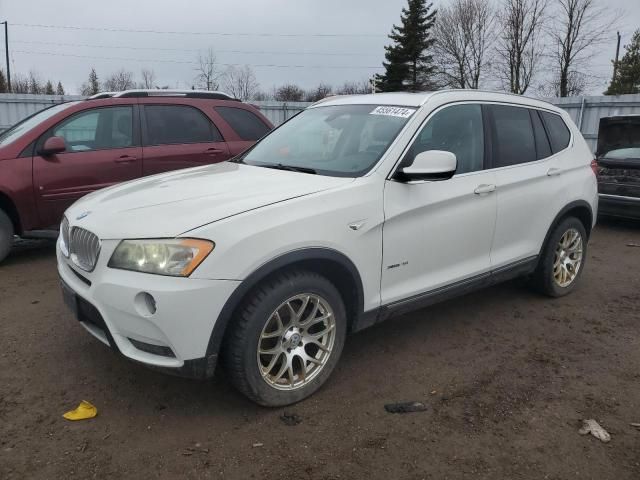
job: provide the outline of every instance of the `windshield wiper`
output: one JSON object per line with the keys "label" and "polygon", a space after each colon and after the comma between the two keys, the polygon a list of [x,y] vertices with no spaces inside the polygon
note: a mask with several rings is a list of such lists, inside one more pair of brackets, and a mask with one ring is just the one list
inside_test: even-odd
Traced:
{"label": "windshield wiper", "polygon": [[312,168],[299,166],[287,165],[280,163],[275,164],[257,164],[254,166],[260,166],[260,167],[276,169],[280,170],[293,171],[302,173],[313,174],[317,174],[316,170]]}

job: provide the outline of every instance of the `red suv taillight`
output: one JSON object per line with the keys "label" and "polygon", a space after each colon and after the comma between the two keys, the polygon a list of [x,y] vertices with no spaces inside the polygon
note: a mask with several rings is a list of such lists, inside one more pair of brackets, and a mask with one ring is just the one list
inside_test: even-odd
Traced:
{"label": "red suv taillight", "polygon": [[598,176],[598,164],[596,159],[593,159],[590,165],[593,172],[596,177]]}

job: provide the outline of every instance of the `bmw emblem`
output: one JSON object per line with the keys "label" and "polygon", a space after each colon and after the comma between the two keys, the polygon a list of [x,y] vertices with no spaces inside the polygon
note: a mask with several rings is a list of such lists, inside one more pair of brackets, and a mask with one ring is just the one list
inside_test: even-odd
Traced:
{"label": "bmw emblem", "polygon": [[89,211],[85,211],[76,217],[77,222],[78,221],[83,219],[87,217],[91,212]]}

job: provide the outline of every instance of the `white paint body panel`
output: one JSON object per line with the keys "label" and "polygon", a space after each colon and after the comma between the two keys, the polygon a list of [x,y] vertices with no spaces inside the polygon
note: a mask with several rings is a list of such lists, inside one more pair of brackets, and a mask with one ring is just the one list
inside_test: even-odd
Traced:
{"label": "white paint body panel", "polygon": [[[537,255],[553,219],[571,200],[586,200],[597,212],[597,184],[589,166],[592,154],[566,114],[562,115],[574,134],[571,148],[553,157],[526,165],[461,174],[449,180],[408,184],[392,180],[390,176],[416,131],[434,110],[453,102],[499,102],[546,109],[558,113],[559,109],[540,101],[509,95],[469,91],[446,91],[433,93],[335,97],[310,108],[351,103],[408,106],[418,109],[373,169],[361,178],[337,178],[227,163],[159,175],[112,187],[81,199],[66,212],[71,225],[91,230],[102,240],[101,256],[93,273],[82,272],[93,284],[89,287],[77,279],[58,248],[58,269],[62,278],[80,295],[99,310],[125,356],[156,366],[181,366],[185,360],[203,357],[217,318],[230,295],[251,273],[281,255],[306,248],[321,247],[338,251],[352,261],[362,278],[365,311],[486,272],[530,256]],[[106,266],[120,239],[141,238],[169,238],[178,236],[208,239],[216,243],[215,249],[189,278],[175,278],[115,270]],[[158,299],[158,312],[146,319],[132,305],[136,294],[145,290]],[[174,360],[136,350],[126,337],[170,347],[177,353]],[[496,192],[478,195],[473,191],[482,184],[496,184]],[[560,176],[548,177],[545,173],[551,166],[564,169]]]}

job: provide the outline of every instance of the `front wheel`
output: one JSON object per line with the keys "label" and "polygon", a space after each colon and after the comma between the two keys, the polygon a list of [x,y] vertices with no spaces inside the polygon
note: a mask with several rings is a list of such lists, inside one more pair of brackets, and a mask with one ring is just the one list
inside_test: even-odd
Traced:
{"label": "front wheel", "polygon": [[224,364],[232,383],[244,394],[261,405],[273,407],[295,403],[314,393],[328,378],[338,361],[345,341],[347,320],[344,303],[336,287],[326,278],[313,272],[301,271],[290,271],[277,276],[254,289],[236,317],[223,347]]}
{"label": "front wheel", "polygon": [[0,262],[2,262],[6,257],[11,249],[13,242],[14,231],[13,224],[8,216],[0,209]]}
{"label": "front wheel", "polygon": [[564,296],[573,290],[584,269],[587,250],[587,238],[586,231],[581,221],[574,217],[568,217],[560,222],[553,230],[543,251],[537,268],[532,279],[535,288],[545,294],[554,297]]}

